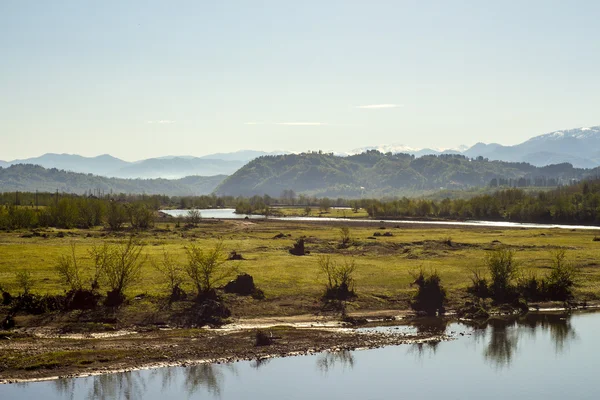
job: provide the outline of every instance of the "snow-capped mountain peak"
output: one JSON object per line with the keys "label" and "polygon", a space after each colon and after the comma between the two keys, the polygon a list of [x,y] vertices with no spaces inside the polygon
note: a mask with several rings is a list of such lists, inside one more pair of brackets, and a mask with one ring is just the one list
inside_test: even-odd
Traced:
{"label": "snow-capped mountain peak", "polygon": [[591,138],[600,137],[600,126],[596,126],[592,127],[585,127],[566,130],[561,130],[541,135],[530,139],[529,142],[537,142],[547,140],[559,140],[568,138],[579,139],[584,139]]}

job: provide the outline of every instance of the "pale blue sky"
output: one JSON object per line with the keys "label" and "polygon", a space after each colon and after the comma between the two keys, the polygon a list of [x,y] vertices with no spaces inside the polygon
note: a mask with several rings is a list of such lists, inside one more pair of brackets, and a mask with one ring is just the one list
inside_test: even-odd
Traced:
{"label": "pale blue sky", "polygon": [[[300,151],[311,149],[344,151],[363,146],[396,143],[417,147],[449,147],[481,141],[514,144],[553,130],[600,124],[600,1],[305,1],[23,1],[0,0],[0,160],[37,156],[45,152],[74,153],[90,156],[107,153],[129,160],[165,155],[199,155],[243,149]],[[370,105],[389,105],[381,108],[358,108]]]}

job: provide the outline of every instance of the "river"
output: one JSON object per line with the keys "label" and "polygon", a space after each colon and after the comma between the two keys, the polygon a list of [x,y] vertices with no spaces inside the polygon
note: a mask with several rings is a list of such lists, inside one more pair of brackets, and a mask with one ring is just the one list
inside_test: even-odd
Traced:
{"label": "river", "polygon": [[[550,229],[554,228],[560,229],[600,230],[600,226],[570,225],[550,224],[520,223],[500,221],[431,221],[409,220],[385,220],[384,223],[389,224],[403,224],[445,226],[463,226],[511,228]],[[256,215],[236,214],[234,209],[199,209],[203,218],[234,219],[264,219],[265,217],[261,215]],[[269,219],[277,220],[298,221],[319,221],[323,222],[340,221],[351,223],[378,222],[377,220],[367,219],[343,218],[315,217],[269,217]],[[188,214],[190,210],[161,210],[161,212],[174,217],[184,217]]]}
{"label": "river", "polygon": [[[421,344],[402,345],[370,350],[350,351],[226,364],[162,368],[88,377],[19,384],[0,385],[0,399],[185,399],[192,398],[215,399],[260,399],[264,400],[301,399],[428,399],[526,399],[530,400],[571,399],[598,399],[596,381],[600,368],[598,333],[600,329],[600,313],[554,314],[529,314],[524,317],[492,320],[479,326],[470,326],[460,323],[448,323],[436,319],[417,324],[410,329],[445,332],[454,336],[455,340]],[[406,328],[385,327],[376,329],[392,332],[406,332]]]}

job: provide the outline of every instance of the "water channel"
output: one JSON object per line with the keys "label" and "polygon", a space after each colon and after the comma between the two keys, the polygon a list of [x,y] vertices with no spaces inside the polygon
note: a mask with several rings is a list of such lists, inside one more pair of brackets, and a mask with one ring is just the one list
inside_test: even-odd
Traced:
{"label": "water channel", "polygon": [[[403,224],[426,225],[449,226],[475,226],[484,227],[517,228],[548,229],[554,228],[565,229],[600,230],[600,226],[568,225],[550,224],[520,223],[501,221],[433,221],[409,220],[385,220],[384,223],[389,224]],[[265,217],[261,215],[256,215],[236,214],[234,209],[199,209],[202,218],[232,219],[264,219]],[[277,220],[318,222],[344,221],[350,223],[378,222],[377,220],[350,218],[310,217],[269,217],[269,219]],[[173,209],[171,210],[161,210],[161,212],[174,217],[186,217],[190,210]]]}
{"label": "water channel", "polygon": [[19,384],[0,385],[0,399],[197,399],[312,399],[454,399],[597,399],[600,394],[595,382],[600,371],[600,346],[598,340],[600,329],[600,313],[580,313],[576,314],[552,313],[492,320],[477,326],[433,320],[426,320],[411,327],[381,327],[376,329],[390,333],[423,330],[448,333],[457,339],[448,341],[394,346],[370,350],[351,351],[226,364],[163,368],[87,377]]}

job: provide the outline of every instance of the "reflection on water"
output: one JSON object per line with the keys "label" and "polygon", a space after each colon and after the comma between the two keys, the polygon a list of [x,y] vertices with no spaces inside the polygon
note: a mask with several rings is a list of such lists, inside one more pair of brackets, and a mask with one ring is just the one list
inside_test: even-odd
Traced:
{"label": "reflection on water", "polygon": [[557,355],[564,351],[567,344],[577,337],[571,322],[572,315],[568,314],[535,314],[531,313],[524,316],[518,316],[506,318],[494,318],[479,326],[473,333],[476,338],[487,340],[487,344],[484,354],[485,358],[497,367],[504,367],[509,365],[518,351],[519,340],[525,336],[530,340],[535,340],[537,336],[548,335],[554,351]]}
{"label": "reflection on water", "polygon": [[498,367],[509,365],[517,348],[519,334],[519,330],[514,328],[516,322],[510,322],[499,319],[493,319],[488,322],[488,328],[489,332],[487,336],[489,337],[488,342],[484,354],[485,358],[490,361]]}
{"label": "reflection on water", "polygon": [[448,319],[440,318],[424,318],[415,322],[417,323],[412,324],[416,329],[419,334],[436,335],[440,335],[446,333],[448,329],[449,323]]}
{"label": "reflection on water", "polygon": [[[440,319],[424,319],[412,325],[417,331],[437,334],[446,333],[458,338],[452,341],[436,341],[370,350],[329,352],[308,356],[256,360],[231,364],[204,364],[186,367],[165,368],[45,382],[0,386],[0,399],[31,398],[58,399],[140,399],[191,398],[226,399],[249,398],[274,399],[332,399],[342,395],[347,399],[386,398],[401,382],[402,392],[398,397],[429,398],[476,398],[485,390],[486,398],[501,399],[508,397],[535,399],[593,398],[595,375],[600,370],[596,333],[600,328],[600,314],[529,314],[521,317],[495,318],[481,324],[450,323]],[[462,384],[468,377],[470,385]],[[440,384],[431,385],[432,380]]]}
{"label": "reflection on water", "polygon": [[262,367],[266,366],[272,359],[273,358],[258,358],[250,362],[251,367],[258,370],[259,369]]}
{"label": "reflection on water", "polygon": [[317,359],[317,366],[320,371],[325,375],[332,369],[338,367],[344,369],[352,369],[354,366],[354,358],[351,351],[345,350],[340,351],[332,352],[326,352],[319,355]]}
{"label": "reflection on water", "polygon": [[131,399],[143,398],[147,390],[146,381],[141,371],[130,371],[117,374],[99,375],[87,378],[89,384],[81,394],[76,394],[79,388],[78,383],[82,380],[73,378],[52,381],[59,399],[92,399],[96,400]]}
{"label": "reflection on water", "polygon": [[440,342],[436,340],[434,341],[418,342],[410,345],[407,351],[407,353],[415,355],[417,360],[421,360],[426,356],[430,356],[435,355],[437,349]]}
{"label": "reflection on water", "polygon": [[[223,371],[212,364],[199,364],[184,369],[186,391],[190,397],[204,387],[211,394],[220,396],[221,392],[221,388],[224,378]],[[235,366],[232,364],[226,364],[224,367],[235,374]]]}

